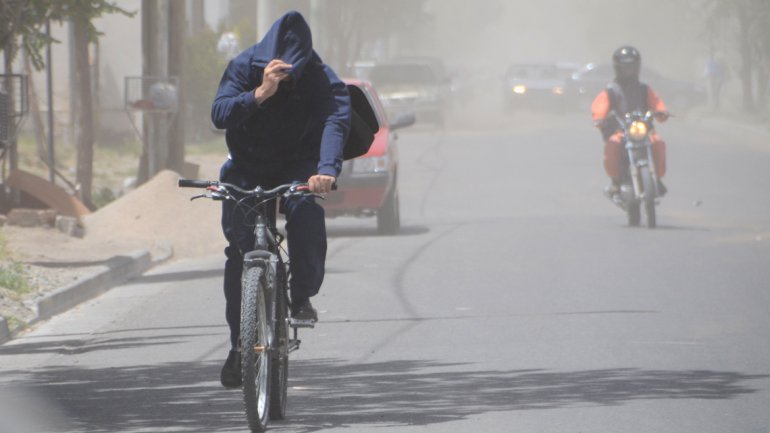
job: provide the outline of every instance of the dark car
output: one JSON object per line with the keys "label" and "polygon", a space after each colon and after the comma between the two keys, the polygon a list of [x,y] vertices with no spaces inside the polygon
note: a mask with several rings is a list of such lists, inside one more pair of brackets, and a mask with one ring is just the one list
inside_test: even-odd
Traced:
{"label": "dark car", "polygon": [[388,116],[394,116],[401,112],[411,112],[415,114],[418,122],[426,121],[443,127],[449,97],[451,93],[451,81],[443,68],[441,62],[431,58],[409,58],[389,61],[372,66],[368,73],[368,78],[377,89]]}
{"label": "dark car", "polygon": [[565,107],[565,82],[578,68],[578,64],[562,63],[518,63],[510,65],[503,78],[503,110],[508,111],[520,108],[561,109]]}
{"label": "dark car", "polygon": [[327,217],[333,218],[343,216],[372,217],[376,216],[378,233],[383,234],[396,234],[400,228],[400,215],[398,185],[398,167],[397,136],[393,131],[412,125],[415,120],[414,114],[406,112],[399,113],[392,121],[388,119],[377,93],[370,82],[358,79],[344,79],[348,85],[355,85],[362,89],[373,107],[380,126],[369,151],[363,156],[343,162],[342,171],[337,182],[338,189],[330,194],[321,203],[325,210]]}
{"label": "dark car", "polygon": [[[705,103],[708,97],[705,87],[691,82],[667,78],[652,70],[643,66],[640,73],[640,80],[653,88],[666,104],[671,112],[681,112]],[[614,70],[612,64],[601,64],[589,63],[580,70],[572,74],[567,82],[566,91],[568,95],[575,102],[578,109],[583,110],[590,109],[591,103],[596,96],[603,89],[614,79]]]}

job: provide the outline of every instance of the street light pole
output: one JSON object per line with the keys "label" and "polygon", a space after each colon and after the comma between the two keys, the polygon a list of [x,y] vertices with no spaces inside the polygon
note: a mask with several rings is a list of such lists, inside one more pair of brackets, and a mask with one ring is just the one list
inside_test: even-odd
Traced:
{"label": "street light pole", "polygon": [[[47,97],[48,148],[47,162],[49,170],[49,182],[55,183],[55,169],[54,146],[54,129],[53,106],[53,89],[52,58],[52,52],[51,43],[49,42],[46,48],[46,67]],[[46,35],[49,41],[51,40],[50,25],[50,20],[47,20],[45,27]]]}

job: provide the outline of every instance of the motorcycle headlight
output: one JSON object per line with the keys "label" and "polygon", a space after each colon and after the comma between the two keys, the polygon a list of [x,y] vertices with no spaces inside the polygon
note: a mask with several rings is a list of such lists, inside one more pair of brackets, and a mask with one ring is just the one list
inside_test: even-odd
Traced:
{"label": "motorcycle headlight", "polygon": [[629,129],[629,134],[632,139],[637,141],[642,140],[646,137],[648,131],[646,123],[639,121],[634,121],[631,125]]}
{"label": "motorcycle headlight", "polygon": [[527,89],[525,85],[516,85],[512,87],[512,91],[517,94],[523,94],[527,92]]}
{"label": "motorcycle headlight", "polygon": [[389,159],[387,155],[376,157],[369,157],[357,158],[352,161],[352,173],[357,174],[367,174],[378,173],[387,171]]}

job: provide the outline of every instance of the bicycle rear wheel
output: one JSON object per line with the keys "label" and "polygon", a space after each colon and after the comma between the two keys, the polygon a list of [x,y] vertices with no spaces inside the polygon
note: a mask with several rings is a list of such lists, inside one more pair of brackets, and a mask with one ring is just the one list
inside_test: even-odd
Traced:
{"label": "bicycle rear wheel", "polygon": [[245,410],[249,426],[252,431],[264,431],[267,427],[270,401],[269,383],[271,358],[269,354],[271,342],[269,330],[265,294],[265,283],[262,269],[258,267],[249,267],[244,272],[242,278],[242,295],[240,332],[242,360],[241,372],[243,385],[242,386]]}
{"label": "bicycle rear wheel", "polygon": [[278,272],[275,284],[275,300],[274,305],[276,309],[274,326],[275,334],[275,343],[274,348],[271,352],[270,389],[270,419],[283,420],[286,414],[289,367],[289,356],[288,352],[289,336],[287,285],[285,272],[283,266],[279,263]]}

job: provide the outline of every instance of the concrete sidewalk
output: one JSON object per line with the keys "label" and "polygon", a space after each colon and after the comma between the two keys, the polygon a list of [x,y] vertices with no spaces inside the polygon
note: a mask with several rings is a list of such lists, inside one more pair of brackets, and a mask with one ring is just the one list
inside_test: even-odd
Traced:
{"label": "concrete sidewalk", "polygon": [[[159,257],[153,258],[148,250],[137,250],[129,253],[112,256],[95,270],[80,277],[75,281],[48,293],[35,303],[36,316],[26,325],[30,326],[64,312],[140,275],[157,265],[166,261],[173,255],[170,248]],[[0,316],[0,345],[13,338],[14,333],[10,330],[6,319]]]}

